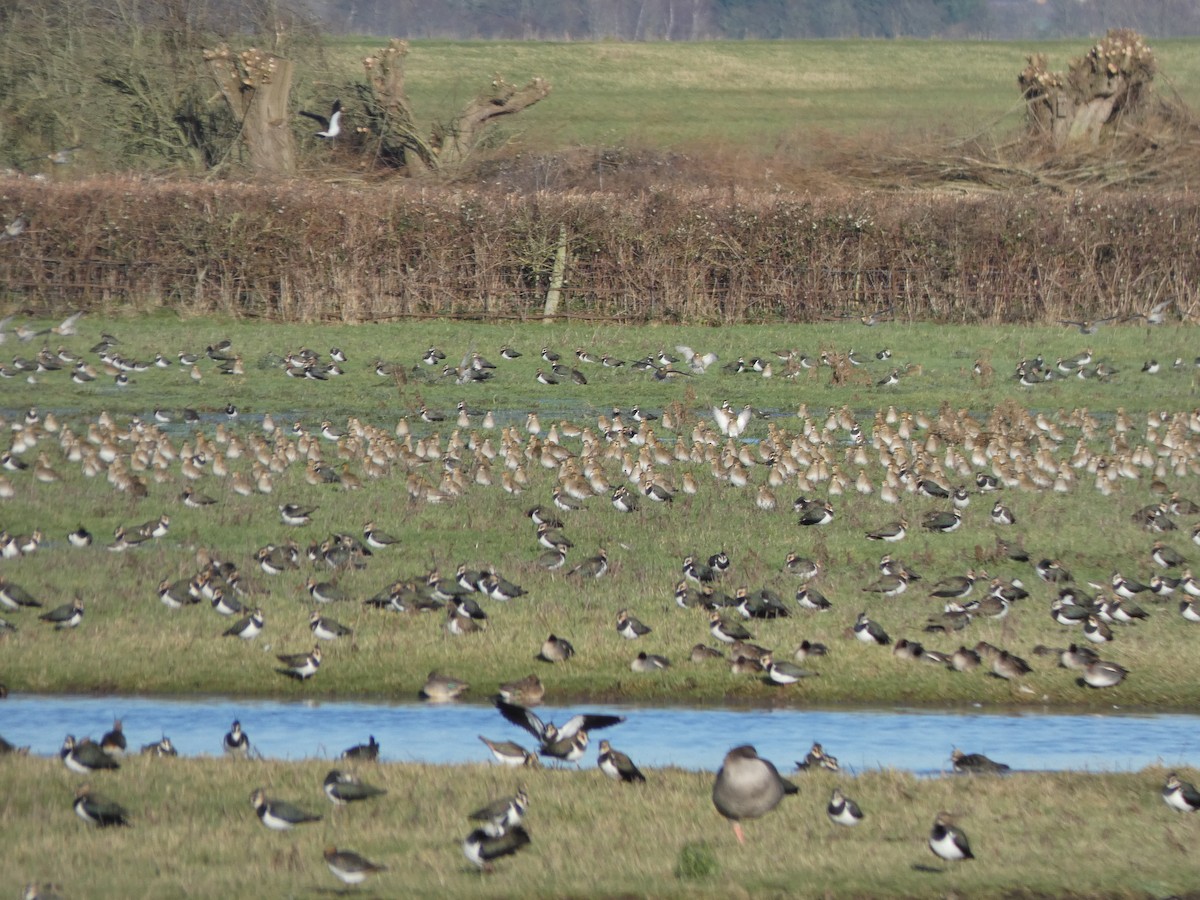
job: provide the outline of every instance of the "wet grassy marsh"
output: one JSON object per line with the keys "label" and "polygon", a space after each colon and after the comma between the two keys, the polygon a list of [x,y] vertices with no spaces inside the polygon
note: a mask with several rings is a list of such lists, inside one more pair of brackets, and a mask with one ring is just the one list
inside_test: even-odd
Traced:
{"label": "wet grassy marsh", "polygon": [[[1195,703],[1193,625],[1178,614],[1179,596],[1138,595],[1150,618],[1138,626],[1114,626],[1116,639],[1098,651],[1133,673],[1117,688],[1092,692],[1033,648],[1083,642],[1081,633],[1052,622],[1048,608],[1058,589],[1037,579],[1031,563],[1057,557],[1090,594],[1116,571],[1146,583],[1158,569],[1148,556],[1155,536],[1129,519],[1134,510],[1163,499],[1163,488],[1196,496],[1185,416],[1195,397],[1190,328],[1111,327],[1084,338],[1072,330],[842,324],[714,329],[471,326],[439,324],[319,328],[162,318],[94,320],[69,344],[85,356],[102,331],[114,334],[131,358],[199,351],[227,337],[243,359],[245,375],[218,375],[211,360],[199,361],[200,382],[179,366],[136,373],[123,388],[109,376],[78,386],[62,371],[7,382],[5,397],[14,426],[32,406],[81,435],[106,410],[119,433],[160,406],[176,417],[160,428],[174,451],[203,447],[207,460],[193,483],[175,462],[142,471],[146,497],[115,490],[104,473],[87,478],[62,447],[62,431],[41,434],[26,460],[43,454],[62,480],[41,484],[29,471],[6,473],[14,494],[0,505],[1,525],[14,535],[44,532],[38,551],[3,562],[3,574],[51,608],[79,596],[87,609],[81,628],[58,632],[26,610],[4,614],[20,630],[6,636],[0,680],[17,691],[412,697],[434,669],[468,680],[477,699],[501,682],[538,671],[551,697],[758,703],[1056,704],[1185,707]],[[603,495],[562,516],[572,547],[564,571],[544,571],[527,509],[545,505],[563,472],[542,453],[553,427],[571,459],[584,449],[561,423],[590,427],[634,406],[675,416],[675,432],[654,423],[660,457],[648,466],[677,492],[669,505],[641,498],[637,513],[619,513]],[[829,656],[808,663],[821,675],[786,688],[731,674],[725,662],[690,663],[690,647],[713,641],[704,611],[678,608],[673,595],[684,557],[721,551],[734,561],[720,589],[771,587],[783,597],[791,617],[747,623],[756,641],[786,658],[803,639],[827,644]],[[477,635],[451,635],[444,612],[397,614],[362,604],[395,582],[451,574],[459,564],[495,568],[529,593],[509,603],[481,600],[490,619]],[[871,435],[907,430],[903,415],[920,412],[934,420],[895,445],[948,485],[972,486],[963,526],[951,535],[926,531],[919,520],[949,504],[902,490],[897,504],[879,499],[885,473]],[[197,574],[203,557],[229,560],[245,574],[247,607],[261,606],[268,628],[252,643],[220,636],[233,621],[201,605],[174,612],[158,601],[157,585]],[[985,641],[1023,656],[1035,670],[1019,682],[902,660],[847,636],[864,609],[891,634],[943,652]],[[996,465],[953,446],[954,423],[975,422],[987,439],[1020,435],[1013,464],[1034,451],[1074,474],[1065,492],[1014,485],[992,494],[975,493],[974,475]],[[930,586],[972,568],[1024,583],[1031,596],[998,621],[979,617],[963,632],[926,633],[943,608]],[[352,569],[309,563],[275,577],[258,571],[252,554],[267,543],[310,545],[339,532],[358,536],[369,519],[401,540]],[[765,410],[744,436],[749,486],[733,488],[710,459],[690,455],[698,422],[712,429],[711,408],[724,400]],[[327,643],[321,670],[303,684],[276,675],[276,654],[310,650],[308,579],[335,584],[349,598],[320,609],[355,630],[352,638]],[[275,476],[272,494],[234,492],[234,474],[249,473],[258,441],[306,452],[363,484],[308,483],[302,454]],[[1120,371],[1107,380],[1057,379],[1025,389],[1010,374],[1021,358],[1072,356],[1086,345]],[[853,348],[866,365],[800,369],[794,374],[728,374],[721,366],[784,348],[841,359]],[[721,356],[706,374],[659,380],[629,364],[685,343]],[[1095,460],[1115,460],[1149,442],[1163,452],[1167,431],[1184,444],[1099,489],[1095,472],[1065,463],[1081,447]],[[313,436],[327,419],[337,430],[374,425],[373,440],[406,448],[377,479],[365,474],[364,439],[336,442],[289,432],[294,421]],[[321,381],[285,377],[280,361],[303,346],[347,351],[346,375]],[[474,349],[498,364],[493,380],[463,385],[418,361],[430,346],[441,346],[454,363]],[[788,551],[818,560],[823,571],[813,583],[834,605],[824,614],[796,609],[797,580],[782,569]],[[896,600],[865,591],[889,551],[924,577]],[[626,480],[622,470],[650,452],[625,438],[592,444],[598,466],[613,487]],[[764,449],[805,442],[819,434],[805,467],[772,488]],[[114,529],[154,519],[169,514],[169,534],[125,553],[109,552]],[[589,382],[537,385],[541,347],[557,348]],[[800,494],[832,502],[836,519],[828,526],[801,528],[791,503]],[[569,663],[551,666],[533,659],[549,633],[569,638],[578,652]],[[614,616],[624,607],[654,629],[637,642],[617,636]],[[590,580],[564,573],[604,547],[610,574]],[[500,428],[455,427],[459,400],[476,413],[494,409]],[[295,529],[281,523],[277,507],[283,502],[315,507],[313,524]],[[911,532],[896,545],[866,540],[866,533],[903,516]],[[672,668],[650,675],[629,670],[638,651],[666,655]],[[627,359],[620,370],[574,360],[576,346]],[[1191,516],[1178,516],[1179,530],[1162,538],[1189,557]],[[997,538],[1023,543],[1032,561],[1019,563],[996,554]],[[450,471],[463,482],[458,497],[428,502]],[[188,483],[218,502],[195,510],[179,501]],[[82,523],[97,537],[91,548],[71,548],[65,536]],[[1016,513],[1016,526],[995,525],[989,511],[998,498]],[[1030,413],[1061,425],[1061,442],[1036,432]],[[281,435],[260,438],[267,411],[283,426]],[[719,438],[709,452],[736,454],[743,443]],[[448,416],[437,425],[420,421],[421,403]],[[908,367],[898,386],[877,385],[889,369]],[[536,410],[543,430],[531,444],[526,415]],[[864,430],[865,447],[851,445],[849,418]],[[399,374],[376,375],[374,359],[396,363]],[[761,486],[777,497],[774,511],[759,508]],[[1140,370],[1151,355],[1166,365],[1154,376]],[[505,343],[525,352],[517,361],[498,358]],[[203,414],[197,425],[180,421],[184,405]],[[223,478],[210,471],[218,454],[230,471]],[[869,495],[855,489],[860,471],[873,487]],[[973,374],[975,361],[986,360],[991,374]],[[401,419],[412,434],[393,437]]]}

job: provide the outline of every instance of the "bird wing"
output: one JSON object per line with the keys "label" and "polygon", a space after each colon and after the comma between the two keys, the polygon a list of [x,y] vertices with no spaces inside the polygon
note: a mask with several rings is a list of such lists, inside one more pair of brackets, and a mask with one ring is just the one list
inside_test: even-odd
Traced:
{"label": "bird wing", "polygon": [[623,716],[604,714],[577,714],[566,721],[559,729],[558,735],[562,739],[570,739],[581,731],[588,731],[612,726],[625,721]]}
{"label": "bird wing", "polygon": [[541,742],[545,739],[546,731],[546,724],[532,711],[520,705],[508,703],[502,699],[496,699],[495,706],[508,721],[526,730]]}
{"label": "bird wing", "polygon": [[308,111],[300,110],[299,114],[317,122],[322,126],[322,130],[328,130],[330,124],[330,120],[324,116],[314,113]]}

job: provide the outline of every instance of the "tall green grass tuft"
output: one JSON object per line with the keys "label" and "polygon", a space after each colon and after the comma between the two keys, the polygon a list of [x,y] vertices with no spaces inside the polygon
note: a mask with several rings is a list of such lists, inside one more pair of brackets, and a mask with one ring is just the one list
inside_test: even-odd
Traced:
{"label": "tall green grass tuft", "polygon": [[719,874],[720,868],[716,854],[712,847],[706,842],[687,843],[680,849],[675,871],[676,877],[682,880],[691,881],[709,879]]}

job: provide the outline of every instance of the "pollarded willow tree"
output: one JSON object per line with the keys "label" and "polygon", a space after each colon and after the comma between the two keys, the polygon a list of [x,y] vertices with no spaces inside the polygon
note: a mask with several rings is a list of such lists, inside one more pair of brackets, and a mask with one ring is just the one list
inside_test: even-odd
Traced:
{"label": "pollarded willow tree", "polygon": [[394,38],[387,46],[364,60],[371,107],[380,141],[388,156],[402,160],[415,173],[448,174],[460,168],[477,146],[486,129],[503,117],[514,115],[544,99],[551,91],[551,85],[542,78],[534,78],[523,87],[518,87],[497,76],[453,118],[435,124],[426,135],[418,124],[405,89],[405,62],[408,52],[408,42]]}
{"label": "pollarded willow tree", "polygon": [[292,61],[269,52],[252,47],[235,54],[227,45],[221,44],[217,48],[204,50],[204,59],[235,119],[242,124],[240,137],[246,149],[250,167],[258,173],[285,175],[294,171],[296,163],[295,139],[291,129],[291,114],[289,100],[293,69]]}
{"label": "pollarded willow tree", "polygon": [[1156,70],[1156,61],[1152,50],[1137,32],[1127,29],[1111,30],[1082,57],[1072,60],[1066,73],[1049,71],[1044,54],[1027,56],[1028,64],[1017,79],[1026,100],[1031,131],[1049,140],[1055,150],[1074,145],[1093,145],[1124,116],[1136,113],[1147,99]]}

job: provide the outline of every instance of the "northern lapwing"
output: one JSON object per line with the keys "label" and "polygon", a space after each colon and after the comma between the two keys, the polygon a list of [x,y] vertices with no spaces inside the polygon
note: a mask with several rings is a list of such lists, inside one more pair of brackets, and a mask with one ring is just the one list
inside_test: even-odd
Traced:
{"label": "northern lapwing", "polygon": [[548,571],[555,571],[561,569],[565,566],[567,554],[567,544],[560,543],[555,545],[552,549],[548,549],[543,552],[536,558],[535,563],[539,567]]}
{"label": "northern lapwing", "polygon": [[256,788],[250,796],[250,800],[260,821],[269,829],[279,831],[289,830],[298,825],[322,820],[322,816],[309,813],[286,801],[268,799],[264,788]]}
{"label": "northern lapwing", "polygon": [[720,573],[715,567],[699,561],[694,556],[688,555],[683,561],[681,570],[686,579],[700,585],[709,584],[715,581]]}
{"label": "northern lapwing", "polygon": [[910,578],[903,572],[897,573],[884,573],[877,579],[862,588],[863,592],[877,593],[886,597],[893,597],[898,596],[907,590]]}
{"label": "northern lapwing", "polygon": [[73,807],[78,817],[89,824],[101,827],[130,825],[129,815],[126,809],[117,803],[106,799],[92,791],[90,785],[84,784],[76,790]]}
{"label": "northern lapwing", "polygon": [[373,735],[370,735],[368,743],[355,745],[342,752],[339,759],[358,761],[368,761],[373,762],[379,759],[380,746]]}
{"label": "northern lapwing", "polygon": [[303,110],[299,110],[299,114],[317,122],[322,128],[314,133],[318,137],[329,140],[336,138],[341,132],[342,107],[339,98],[333,102],[329,117]]}
{"label": "northern lapwing", "polygon": [[595,556],[586,559],[569,570],[567,575],[575,575],[581,578],[600,578],[608,572],[609,566],[608,556],[605,548],[600,548]]}
{"label": "northern lapwing", "polygon": [[961,774],[1001,774],[1010,771],[1010,766],[992,760],[983,754],[973,753],[967,754],[957,748],[953,748],[951,756],[952,765],[955,772]]}
{"label": "northern lapwing", "polygon": [[827,525],[834,520],[834,509],[831,503],[827,502],[819,505],[815,503],[809,505],[800,518],[798,524],[807,527]]}
{"label": "northern lapwing", "polygon": [[789,685],[794,684],[805,678],[817,676],[819,674],[788,662],[775,660],[773,654],[767,653],[759,661],[763,665],[767,682],[778,685]]}
{"label": "northern lapwing", "polygon": [[562,759],[569,762],[576,762],[581,758],[588,744],[588,731],[609,727],[625,721],[624,716],[590,713],[573,715],[561,727],[542,720],[528,708],[497,699],[494,704],[506,720],[530,732],[539,742],[541,755]]}
{"label": "northern lapwing", "polygon": [[385,549],[393,545],[400,543],[399,539],[377,528],[374,521],[368,520],[363,527],[363,537],[367,545],[373,549]]}
{"label": "northern lapwing", "polygon": [[178,757],[178,752],[169,737],[163,736],[160,740],[141,746],[141,754],[159,757]]}
{"label": "northern lapwing", "polygon": [[467,836],[462,845],[465,856],[483,872],[488,873],[494,871],[493,860],[515,853],[531,843],[531,838],[524,826],[518,825],[498,837],[489,836],[483,828],[476,828]]}
{"label": "northern lapwing", "polygon": [[868,644],[881,645],[887,645],[891,643],[891,639],[883,628],[868,617],[867,612],[861,611],[857,618],[853,630],[854,636],[860,641]]}
{"label": "northern lapwing", "polygon": [[821,591],[813,587],[805,586],[796,591],[795,598],[798,605],[801,609],[822,612],[832,609],[832,603]]}
{"label": "northern lapwing", "polygon": [[1183,812],[1196,812],[1200,807],[1200,793],[1191,783],[1181,780],[1177,774],[1173,772],[1168,775],[1162,791],[1163,800],[1170,808]]}
{"label": "northern lapwing", "polygon": [[949,576],[937,582],[930,589],[931,596],[941,599],[961,599],[966,597],[972,592],[974,584],[978,577],[974,569],[969,569],[966,575]]}
{"label": "northern lapwing", "polygon": [[225,754],[234,757],[247,758],[250,753],[250,743],[248,737],[242,728],[240,721],[234,720],[229,731],[224,736],[222,743]]}
{"label": "northern lapwing", "polygon": [[23,608],[40,608],[44,605],[37,600],[23,588],[0,575],[0,608],[17,611]]}
{"label": "northern lapwing", "polygon": [[753,640],[753,635],[739,623],[726,621],[719,612],[714,610],[709,614],[709,629],[712,636],[723,643],[731,644],[740,640]]}
{"label": "northern lapwing", "polygon": [[512,767],[528,766],[533,767],[540,765],[537,756],[514,742],[508,741],[493,741],[481,735],[478,738],[487,746],[496,760],[502,765]]}
{"label": "northern lapwing", "polygon": [[251,640],[257,637],[263,630],[265,621],[261,608],[255,608],[251,613],[240,619],[223,632],[223,636],[231,636],[246,640]]}
{"label": "northern lapwing", "polygon": [[1090,613],[1084,622],[1083,628],[1085,638],[1091,642],[1099,644],[1109,642],[1113,640],[1114,636],[1111,628],[1096,615]]}
{"label": "northern lapwing", "polygon": [[103,770],[114,770],[120,768],[120,763],[91,740],[86,738],[77,743],[73,735],[67,735],[60,749],[59,754],[65,766],[74,773],[84,775]]}
{"label": "northern lapwing", "polygon": [[313,514],[318,507],[307,507],[289,502],[278,507],[283,523],[290,526],[303,526],[311,523]]}
{"label": "northern lapwing", "polygon": [[628,755],[612,747],[609,741],[601,739],[597,762],[601,771],[611,779],[628,783],[641,783],[646,781],[645,776],[632,761]]}
{"label": "northern lapwing", "polygon": [[315,602],[326,604],[340,602],[348,599],[346,592],[331,582],[318,582],[312,578],[308,578],[303,586]]}
{"label": "northern lapwing", "polygon": [[239,600],[232,596],[226,594],[225,590],[218,586],[214,586],[211,591],[210,604],[215,612],[224,616],[233,616],[245,611]]}
{"label": "northern lapwing", "polygon": [[283,665],[276,672],[300,681],[304,681],[312,677],[319,669],[322,659],[322,651],[319,645],[315,645],[312,650],[307,653],[287,654],[277,654],[276,659]]}
{"label": "northern lapwing", "polygon": [[127,740],[124,734],[121,719],[115,719],[112,728],[101,737],[100,748],[105,752],[111,755],[119,756],[124,754],[127,748]]}
{"label": "northern lapwing", "polygon": [[1155,541],[1152,547],[1150,555],[1155,564],[1163,568],[1169,569],[1187,565],[1187,559],[1177,551],[1161,541]]}
{"label": "northern lapwing", "polygon": [[40,620],[53,624],[56,630],[75,628],[81,623],[84,612],[83,604],[81,599],[77,598],[71,603],[61,605],[50,611],[39,616]]}
{"label": "northern lapwing", "polygon": [[375,787],[337,769],[329,771],[323,782],[323,790],[328,799],[336,805],[342,805],[374,798],[386,794],[386,789]]}
{"label": "northern lapwing", "polygon": [[741,745],[728,752],[716,776],[712,793],[712,800],[718,812],[733,823],[733,830],[740,845],[745,843],[741,820],[761,817],[775,808],[786,794],[795,794],[799,790],[795,784],[781,777],[773,763],[759,757],[755,748],[750,745]]}
{"label": "northern lapwing", "polygon": [[949,533],[958,529],[962,522],[962,516],[956,509],[947,511],[936,511],[925,514],[921,520],[922,527],[929,531],[943,533]]}
{"label": "northern lapwing", "polygon": [[865,816],[856,802],[845,796],[840,788],[835,787],[826,808],[828,818],[835,824],[850,827],[854,826],[862,822]]}
{"label": "northern lapwing", "polygon": [[933,853],[944,860],[951,861],[974,859],[966,834],[952,823],[952,818],[949,813],[939,812],[935,818],[928,839],[928,844]]}
{"label": "northern lapwing", "polygon": [[168,609],[177,610],[189,605],[195,604],[201,601],[198,591],[192,591],[192,579],[184,578],[173,582],[168,579],[164,579],[159,583],[157,591],[160,600]]}
{"label": "northern lapwing", "polygon": [[482,823],[479,827],[490,837],[498,837],[522,823],[529,804],[529,797],[523,785],[514,796],[498,799],[470,813],[468,817],[473,821]]}
{"label": "northern lapwing", "polygon": [[651,628],[629,614],[627,610],[623,609],[617,612],[616,625],[616,631],[622,637],[629,640],[635,640],[651,632]]}
{"label": "northern lapwing", "polygon": [[1042,580],[1054,584],[1063,584],[1073,580],[1071,573],[1062,564],[1059,560],[1055,559],[1044,558],[1035,564],[1035,571]]}
{"label": "northern lapwing", "polygon": [[321,615],[319,611],[314,610],[311,614],[309,620],[309,627],[315,637],[320,640],[330,641],[353,635],[352,629],[330,618]]}
{"label": "northern lapwing", "polygon": [[907,521],[903,519],[886,524],[876,529],[866,533],[866,537],[870,540],[889,542],[897,542],[904,539],[907,533]]}
{"label": "northern lapwing", "polygon": [[740,587],[735,594],[736,608],[741,616],[746,619],[773,619],[787,617],[791,615],[790,611],[778,594],[768,587],[764,587],[753,593],[744,587]]}
{"label": "northern lapwing", "polygon": [[388,870],[386,866],[374,863],[357,853],[349,850],[340,849],[330,844],[323,850],[323,856],[328,867],[335,877],[347,885],[355,885],[364,882],[368,876]]}

